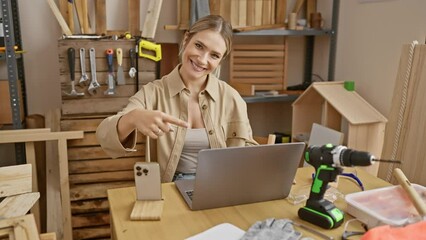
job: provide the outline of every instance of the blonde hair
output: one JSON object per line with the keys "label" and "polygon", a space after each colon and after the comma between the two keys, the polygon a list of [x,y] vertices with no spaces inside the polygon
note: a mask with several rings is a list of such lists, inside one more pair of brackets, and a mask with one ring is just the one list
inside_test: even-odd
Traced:
{"label": "blonde hair", "polygon": [[179,54],[180,58],[186,46],[186,45],[196,33],[206,30],[212,30],[217,32],[221,35],[225,42],[226,50],[222,58],[222,60],[226,58],[229,54],[232,48],[232,41],[233,33],[231,24],[222,17],[218,15],[208,15],[195,22],[185,34],[184,39],[180,45]]}

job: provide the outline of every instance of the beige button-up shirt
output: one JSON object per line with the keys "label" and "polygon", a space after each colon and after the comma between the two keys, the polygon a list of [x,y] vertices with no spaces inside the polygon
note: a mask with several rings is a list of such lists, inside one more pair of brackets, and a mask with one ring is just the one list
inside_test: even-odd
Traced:
{"label": "beige button-up shirt", "polygon": [[[117,124],[120,117],[131,110],[138,108],[142,108],[150,110],[158,110],[188,122],[188,107],[189,91],[185,86],[178,71],[179,65],[168,75],[159,80],[154,81],[143,86],[142,89],[129,99],[128,105],[120,112],[113,116],[109,117],[102,121],[98,127],[96,132],[97,138],[105,152],[113,158],[124,156],[130,151],[134,151],[137,131],[133,133],[134,137],[130,137],[130,142],[123,144],[120,143],[117,131]],[[257,145],[252,136],[252,132],[247,113],[247,108],[246,104],[237,91],[231,87],[225,82],[218,79],[210,73],[205,90],[199,93],[199,105],[211,148],[220,148],[238,146]],[[157,151],[150,159],[158,162],[160,166],[161,176],[162,182],[170,182],[172,179],[177,167],[183,147],[186,133],[186,128],[172,126],[174,131],[166,134],[158,138],[150,147]]]}

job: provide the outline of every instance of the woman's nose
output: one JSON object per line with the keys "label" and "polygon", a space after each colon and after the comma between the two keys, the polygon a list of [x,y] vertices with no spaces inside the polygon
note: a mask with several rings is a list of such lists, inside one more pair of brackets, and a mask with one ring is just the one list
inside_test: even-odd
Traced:
{"label": "woman's nose", "polygon": [[208,53],[201,53],[199,56],[199,61],[204,64],[207,64],[208,60]]}

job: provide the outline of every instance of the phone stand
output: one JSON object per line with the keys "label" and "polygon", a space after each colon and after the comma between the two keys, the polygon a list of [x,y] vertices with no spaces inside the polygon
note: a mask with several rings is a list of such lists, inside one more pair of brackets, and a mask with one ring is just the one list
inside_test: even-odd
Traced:
{"label": "phone stand", "polygon": [[160,200],[136,200],[131,213],[130,218],[132,220],[152,221],[155,220],[157,221],[161,219],[161,216],[163,211],[164,199]]}

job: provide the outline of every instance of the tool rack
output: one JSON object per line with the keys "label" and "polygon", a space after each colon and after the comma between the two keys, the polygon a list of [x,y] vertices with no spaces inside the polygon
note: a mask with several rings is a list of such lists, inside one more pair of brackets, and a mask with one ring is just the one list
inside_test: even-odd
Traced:
{"label": "tool rack", "polygon": [[[18,0],[1,0],[1,11],[3,18],[3,26],[4,34],[5,52],[0,54],[0,60],[6,60],[10,99],[10,105],[12,120],[12,129],[20,129],[24,128],[23,123],[23,119],[27,114],[27,110],[25,88],[25,79],[24,72],[23,55],[16,53],[14,47],[17,46],[19,50],[23,49],[20,31]],[[17,143],[15,146],[16,164],[22,164],[26,162],[25,157],[25,146],[21,143]]]}

